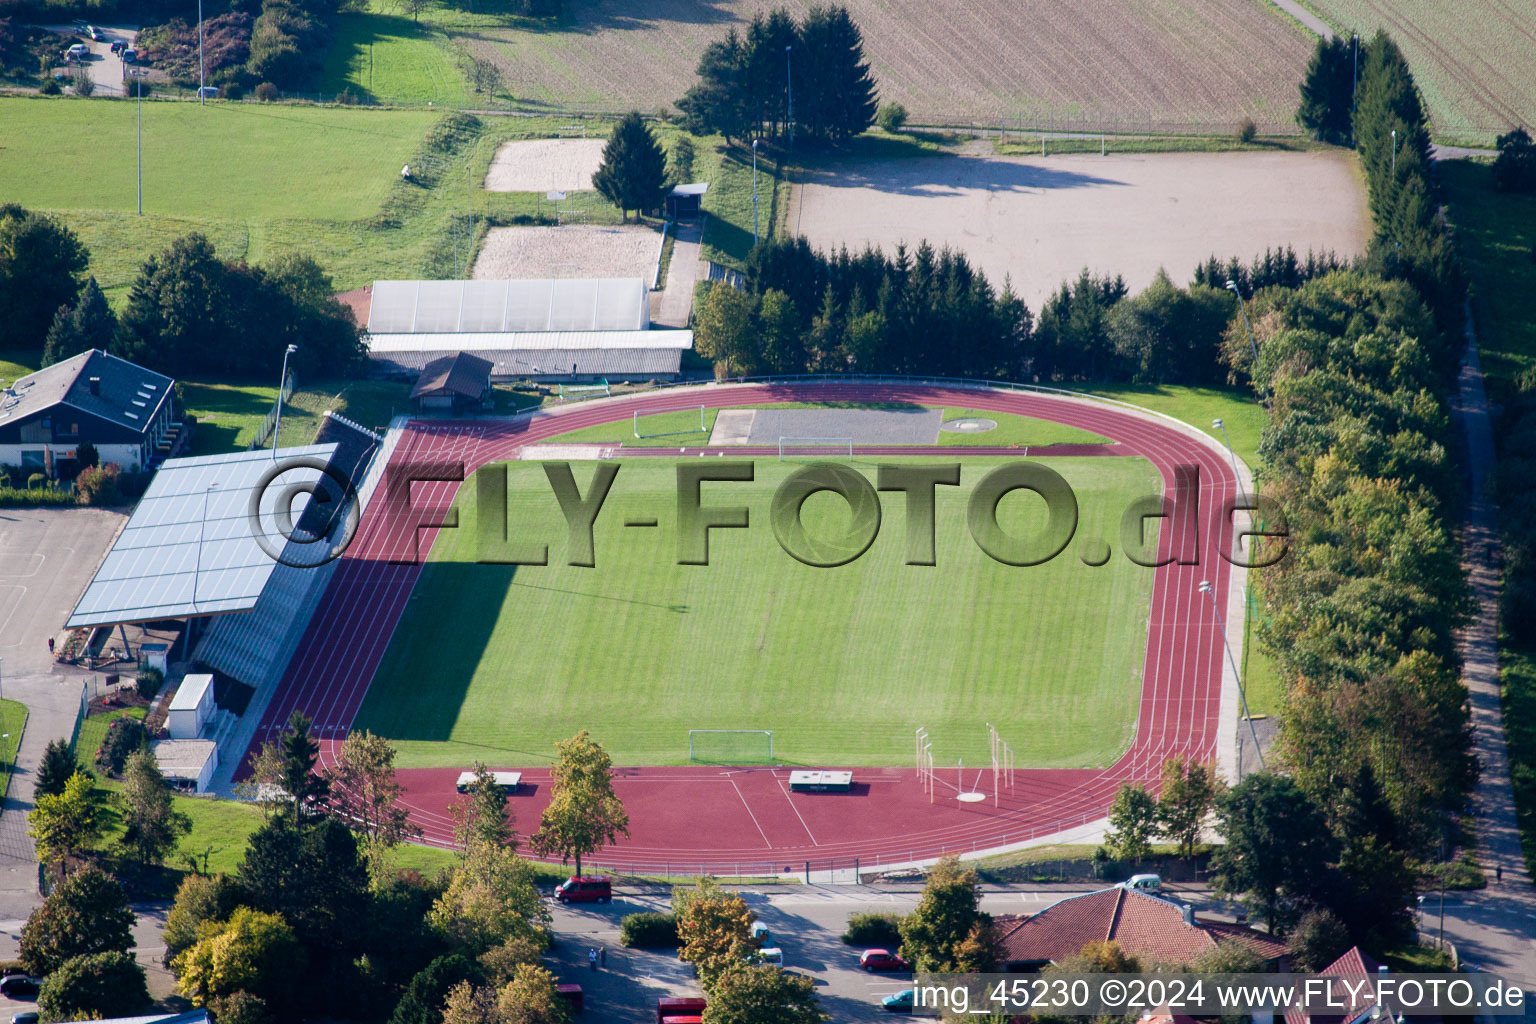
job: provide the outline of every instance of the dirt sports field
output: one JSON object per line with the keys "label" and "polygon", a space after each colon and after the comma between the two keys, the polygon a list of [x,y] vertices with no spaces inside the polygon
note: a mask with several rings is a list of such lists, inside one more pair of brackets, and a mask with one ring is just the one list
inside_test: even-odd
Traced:
{"label": "dirt sports field", "polygon": [[1536,124],[1536,6],[1526,0],[1491,0],[1470,4],[1436,0],[1310,0],[1309,5],[1344,36],[1358,30],[1365,37],[1384,27],[1404,51],[1427,102],[1437,134],[1491,144],[1493,134],[1507,131],[1516,124]]}
{"label": "dirt sports field", "polygon": [[647,226],[598,226],[572,225],[560,227],[508,227],[489,230],[474,265],[473,278],[490,280],[565,277],[640,277],[650,284],[655,274],[661,243],[660,232]]}
{"label": "dirt sports field", "polygon": [[498,150],[487,172],[484,186],[487,191],[502,192],[546,192],[551,190],[574,191],[591,189],[593,175],[600,165],[602,152],[607,140],[601,138],[571,138],[567,139],[538,139],[506,142]]}
{"label": "dirt sports field", "polygon": [[1122,274],[1133,291],[1145,286],[1163,266],[1177,284],[1187,283],[1195,266],[1212,253],[1249,259],[1268,246],[1292,245],[1302,254],[1310,248],[1352,255],[1364,249],[1369,230],[1364,195],[1351,156],[1341,152],[1200,154],[1088,155],[1031,158],[957,155],[865,162],[813,174],[795,188],[788,213],[789,231],[807,236],[816,248],[915,245],[922,240],[962,250],[1000,287],[1006,274],[1033,310],[1063,281],[1087,267],[1099,273]]}
{"label": "dirt sports field", "polygon": [[[1295,22],[1260,0],[1103,0],[967,0],[963,3],[934,3],[929,0],[848,0],[884,100],[901,102],[917,120],[996,119],[1027,114],[1233,124],[1247,116],[1262,124],[1289,125],[1296,106],[1296,87],[1314,43]],[[727,3],[707,0],[574,0],[565,31],[478,26],[461,40],[473,53],[497,61],[510,92],[523,100],[552,104],[652,111],[671,104],[693,83],[698,60],[706,45],[723,37],[732,25],[742,30],[754,12],[774,5],[766,0]],[[782,0],[799,17],[812,0]]]}

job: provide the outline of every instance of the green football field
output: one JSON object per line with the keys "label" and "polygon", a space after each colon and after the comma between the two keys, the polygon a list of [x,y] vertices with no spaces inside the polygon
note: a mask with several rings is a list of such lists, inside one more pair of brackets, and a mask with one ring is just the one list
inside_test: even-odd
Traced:
{"label": "green football field", "polygon": [[[354,726],[396,739],[403,767],[528,763],[548,757],[556,740],[588,728],[622,764],[686,764],[690,729],[772,729],[778,761],[805,764],[885,765],[910,763],[914,728],[928,729],[939,764],[982,764],[987,758],[986,722],[997,726],[1023,766],[1097,766],[1113,761],[1133,737],[1153,573],[1117,555],[1097,569],[1077,557],[1083,539],[1102,538],[1118,549],[1119,516],[1135,497],[1160,491],[1156,470],[1140,458],[1093,457],[1043,460],[1071,483],[1081,511],[1077,535],[1061,556],[1041,566],[1021,568],[995,562],[978,548],[966,529],[965,500],[998,459],[964,459],[960,487],[938,487],[936,567],[904,565],[906,518],[901,494],[883,493],[880,534],[863,557],[837,569],[803,566],[780,549],[767,517],[774,489],[798,464],[759,459],[752,483],[705,483],[702,504],[748,506],[750,527],[711,531],[709,566],[676,565],[676,459],[625,459],[594,527],[595,568],[568,566],[565,522],[538,463],[509,463],[508,537],[549,544],[549,566],[476,565],[474,484],[460,492],[461,529],[446,532],[434,548]],[[812,536],[840,536],[850,524],[846,505],[833,494],[817,494],[804,503],[804,522]],[[999,523],[1023,536],[1043,525],[1044,502],[1027,492],[1013,492],[999,504]],[[577,462],[572,473],[585,495],[595,464]],[[626,519],[659,519],[656,528],[625,527]],[[875,460],[855,464],[873,483]]]}

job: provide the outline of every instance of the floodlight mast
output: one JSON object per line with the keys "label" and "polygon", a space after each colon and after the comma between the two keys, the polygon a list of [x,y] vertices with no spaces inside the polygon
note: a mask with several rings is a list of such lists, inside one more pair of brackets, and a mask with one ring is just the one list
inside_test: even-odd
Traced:
{"label": "floodlight mast", "polygon": [[759,203],[757,162],[759,139],[754,138],[752,142],[753,166],[753,196],[752,200],[754,221],[754,248],[759,243],[759,236],[758,205]]}
{"label": "floodlight mast", "polygon": [[275,463],[279,439],[283,401],[283,392],[288,379],[287,369],[288,357],[298,351],[298,345],[289,344],[285,351],[277,396],[276,415],[276,422],[274,423],[272,449],[272,459]]}
{"label": "floodlight mast", "polygon": [[[1219,609],[1214,590],[1209,581],[1201,580],[1198,586],[1199,591],[1207,595],[1213,607],[1229,664],[1233,671],[1237,683],[1244,716],[1248,723],[1255,747],[1255,751],[1262,772],[1265,768],[1262,751],[1247,703],[1245,690],[1240,672],[1227,637],[1224,621]],[[1241,757],[1237,765],[1237,777],[1241,780],[1242,770]]]}

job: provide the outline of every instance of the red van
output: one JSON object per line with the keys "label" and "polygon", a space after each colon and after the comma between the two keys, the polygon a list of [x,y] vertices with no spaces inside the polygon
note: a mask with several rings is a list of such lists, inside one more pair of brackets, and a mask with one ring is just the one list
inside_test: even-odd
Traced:
{"label": "red van", "polygon": [[611,880],[610,876],[573,876],[555,888],[555,898],[563,903],[581,903],[592,902],[605,904],[611,901],[612,895]]}
{"label": "red van", "polygon": [[707,1005],[706,1000],[701,997],[667,997],[657,1000],[657,1024],[701,1024],[703,1013]]}

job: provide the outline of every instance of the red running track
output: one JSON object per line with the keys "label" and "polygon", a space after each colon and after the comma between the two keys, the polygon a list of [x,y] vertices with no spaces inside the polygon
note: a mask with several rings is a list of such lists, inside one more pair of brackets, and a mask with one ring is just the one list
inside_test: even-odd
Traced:
{"label": "red running track", "polygon": [[[1060,833],[1103,818],[1115,793],[1126,781],[1157,787],[1163,759],[1177,753],[1212,761],[1216,753],[1223,662],[1222,643],[1209,599],[1198,593],[1198,582],[1209,578],[1224,607],[1233,567],[1219,554],[1230,547],[1232,531],[1221,511],[1238,486],[1222,454],[1169,423],[1105,404],[1041,394],[893,384],[804,384],[719,386],[708,391],[707,405],[725,407],[793,401],[909,402],[1015,413],[1087,429],[1114,440],[1113,453],[1144,456],[1158,469],[1171,496],[1178,490],[1175,466],[1199,467],[1198,522],[1171,521],[1160,533],[1159,556],[1175,558],[1155,571],[1137,729],[1129,750],[1109,768],[1075,770],[1018,770],[1012,792],[1004,787],[998,804],[957,802],[946,771],[936,799],[924,792],[911,768],[855,769],[856,791],[847,795],[789,793],[786,769],[723,769],[702,766],[621,768],[615,787],[630,813],[632,836],[594,859],[616,869],[744,874],[801,870],[805,863],[898,863],[1003,846]],[[436,531],[418,527],[423,507],[447,508],[458,483],[417,483],[413,508],[380,492],[371,503],[265,713],[250,751],[272,736],[296,709],[315,721],[327,759],[358,711],[420,573],[419,564],[392,564],[387,558],[429,551]],[[462,461],[466,476],[485,463],[516,459],[520,448],[575,429],[647,413],[697,408],[701,394],[689,390],[590,403],[516,422],[410,422],[393,453],[391,462]],[[448,845],[453,837],[447,812],[458,770],[401,770],[406,802],[429,843]],[[544,768],[498,763],[497,768],[524,770],[524,786],[511,804],[521,831],[531,831],[550,794]],[[1019,449],[864,448],[860,454],[1019,455]],[[967,776],[965,789],[986,786]]]}

